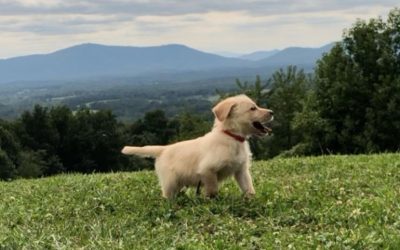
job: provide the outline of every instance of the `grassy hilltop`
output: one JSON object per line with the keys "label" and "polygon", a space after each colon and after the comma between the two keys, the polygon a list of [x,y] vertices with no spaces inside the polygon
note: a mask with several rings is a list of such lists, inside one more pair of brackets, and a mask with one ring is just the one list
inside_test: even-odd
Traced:
{"label": "grassy hilltop", "polygon": [[381,154],[382,155],[335,156],[283,159],[255,162],[252,169],[257,195],[251,200],[244,199],[233,180],[227,181],[221,187],[219,198],[212,200],[196,197],[192,189],[172,202],[162,199],[155,174],[150,171],[127,173],[81,175],[66,175],[34,180],[19,180],[11,182],[0,182],[0,249],[169,249],[285,249],[292,248],[375,249],[387,248],[396,249],[400,246],[400,154]]}

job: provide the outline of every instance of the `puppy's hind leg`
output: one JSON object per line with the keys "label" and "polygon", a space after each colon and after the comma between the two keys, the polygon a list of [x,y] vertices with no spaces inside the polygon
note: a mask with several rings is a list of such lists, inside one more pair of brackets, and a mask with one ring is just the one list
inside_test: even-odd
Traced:
{"label": "puppy's hind leg", "polygon": [[199,181],[197,185],[196,192],[196,196],[199,196],[201,193],[201,181]]}
{"label": "puppy's hind leg", "polygon": [[162,196],[165,198],[170,199],[174,197],[179,191],[181,189],[176,185],[178,184],[171,182],[167,182],[169,183],[163,183],[161,189],[162,187]]}
{"label": "puppy's hind leg", "polygon": [[169,199],[173,198],[181,189],[183,187],[179,185],[177,181],[176,177],[164,171],[163,173],[158,173],[159,177],[159,179],[162,191],[162,196],[165,198]]}
{"label": "puppy's hind leg", "polygon": [[159,183],[161,187],[163,197],[169,199],[173,198],[176,193],[179,192],[175,176],[174,177],[173,173],[166,163],[159,158],[157,158],[155,164],[155,170],[158,177]]}

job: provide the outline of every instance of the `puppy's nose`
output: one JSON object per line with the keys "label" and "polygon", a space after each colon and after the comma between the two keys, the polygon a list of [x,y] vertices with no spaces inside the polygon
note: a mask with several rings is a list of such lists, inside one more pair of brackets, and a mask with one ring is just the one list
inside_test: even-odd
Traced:
{"label": "puppy's nose", "polygon": [[269,110],[269,113],[272,117],[274,114],[275,113],[271,110]]}

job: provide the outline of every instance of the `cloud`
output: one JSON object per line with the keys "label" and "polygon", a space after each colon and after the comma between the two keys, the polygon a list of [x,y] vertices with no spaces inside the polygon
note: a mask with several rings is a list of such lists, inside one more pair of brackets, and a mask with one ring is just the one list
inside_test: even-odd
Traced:
{"label": "cloud", "polygon": [[360,6],[383,6],[390,7],[398,5],[398,0],[388,0],[378,1],[366,0],[346,1],[338,0],[334,1],[316,0],[304,0],[300,1],[284,0],[222,0],[218,1],[212,0],[193,1],[171,0],[153,0],[149,1],[143,0],[2,0],[0,3],[0,13],[13,15],[30,13],[41,14],[72,14],[111,14],[109,13],[129,14],[134,16],[143,15],[178,15],[202,13],[213,12],[226,12],[245,11],[257,15],[270,15],[327,11],[351,9]]}
{"label": "cloud", "polygon": [[388,10],[399,4],[392,0],[373,1],[369,0],[344,1],[304,0],[299,1],[279,0],[205,0],[199,1],[167,0],[0,0],[0,46],[9,49],[0,52],[0,58],[25,53],[30,49],[34,52],[46,52],[84,42],[91,42],[126,45],[154,45],[170,43],[182,43],[200,49],[209,51],[228,50],[239,52],[250,52],[254,50],[281,48],[288,46],[318,46],[341,38],[342,30],[351,26],[357,18],[366,19],[387,14]]}
{"label": "cloud", "polygon": [[3,32],[17,32],[15,33],[24,32],[35,33],[38,35],[49,35],[75,33],[85,33],[95,31],[101,28],[110,27],[117,24],[117,25],[125,22],[132,21],[132,17],[127,16],[109,15],[83,15],[68,14],[64,15],[44,15],[22,16],[4,16],[0,17],[0,30]]}

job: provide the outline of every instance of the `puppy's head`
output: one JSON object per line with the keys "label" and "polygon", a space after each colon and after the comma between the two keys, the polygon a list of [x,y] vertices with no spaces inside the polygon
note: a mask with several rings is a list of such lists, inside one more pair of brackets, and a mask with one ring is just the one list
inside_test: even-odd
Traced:
{"label": "puppy's head", "polygon": [[235,132],[245,135],[255,135],[262,136],[268,134],[272,131],[266,124],[273,120],[273,111],[268,109],[258,107],[250,98],[245,95],[237,95],[239,96],[230,97],[224,100],[219,103],[213,108],[213,112],[216,118],[216,125],[220,125],[225,129],[229,129]]}

